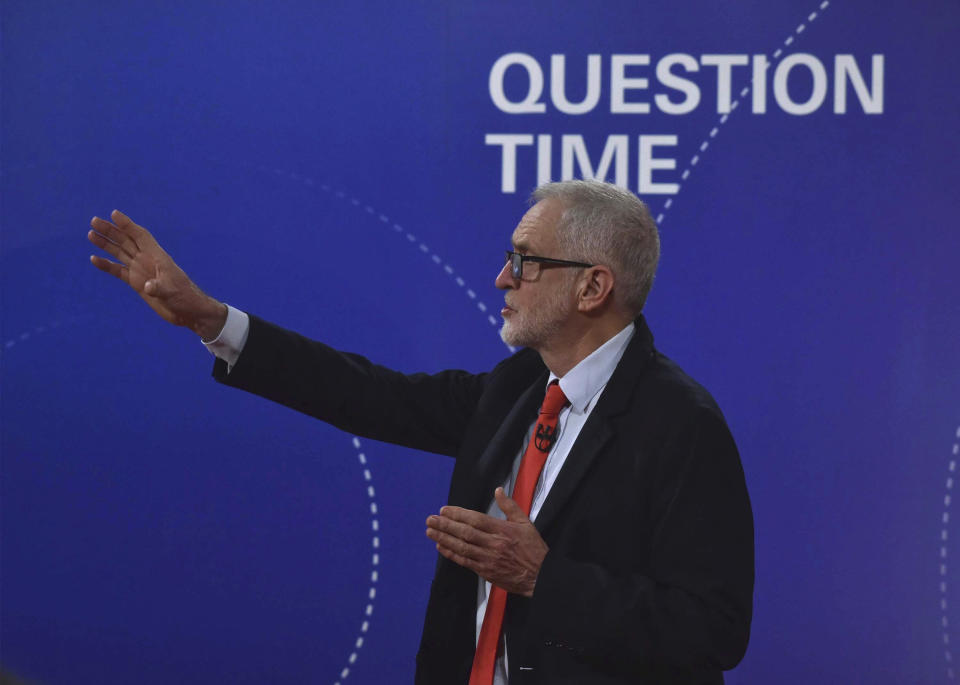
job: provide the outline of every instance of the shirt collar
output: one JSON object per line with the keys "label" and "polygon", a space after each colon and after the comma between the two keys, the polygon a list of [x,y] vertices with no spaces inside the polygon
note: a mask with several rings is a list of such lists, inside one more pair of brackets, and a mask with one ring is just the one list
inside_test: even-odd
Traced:
{"label": "shirt collar", "polygon": [[[626,327],[595,350],[559,379],[559,385],[570,402],[572,410],[578,413],[585,412],[594,398],[610,379],[635,331],[635,325],[632,321]],[[549,375],[548,384],[558,378],[552,371]]]}

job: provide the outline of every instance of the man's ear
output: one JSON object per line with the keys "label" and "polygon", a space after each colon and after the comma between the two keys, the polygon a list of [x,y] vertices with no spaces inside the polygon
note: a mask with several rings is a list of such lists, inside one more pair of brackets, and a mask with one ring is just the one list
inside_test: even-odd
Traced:
{"label": "man's ear", "polygon": [[612,302],[614,282],[614,275],[608,267],[601,265],[589,267],[581,277],[578,287],[578,310],[585,313],[590,312],[596,312],[607,304]]}

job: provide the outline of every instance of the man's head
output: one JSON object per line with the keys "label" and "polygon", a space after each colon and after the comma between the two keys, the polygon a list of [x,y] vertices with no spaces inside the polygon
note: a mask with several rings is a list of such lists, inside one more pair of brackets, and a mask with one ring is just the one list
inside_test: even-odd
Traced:
{"label": "man's head", "polygon": [[562,345],[581,338],[591,329],[606,328],[619,322],[620,327],[640,313],[652,283],[659,254],[659,240],[655,224],[646,206],[634,194],[609,184],[593,181],[568,181],[542,185],[531,196],[532,207],[521,220],[513,234],[514,250],[524,257],[548,258],[548,261],[522,260],[522,278],[516,278],[509,261],[497,277],[496,286],[507,291],[502,337],[509,345],[534,347],[542,352],[550,345]]}
{"label": "man's head", "polygon": [[640,314],[652,286],[660,252],[660,243],[657,228],[647,206],[634,193],[614,185],[595,181],[573,180],[540,185],[531,196],[531,202],[535,203],[553,198],[559,200],[564,211],[557,229],[557,240],[560,248],[569,259],[608,266],[613,273],[615,284],[613,295],[616,305],[633,318]]}

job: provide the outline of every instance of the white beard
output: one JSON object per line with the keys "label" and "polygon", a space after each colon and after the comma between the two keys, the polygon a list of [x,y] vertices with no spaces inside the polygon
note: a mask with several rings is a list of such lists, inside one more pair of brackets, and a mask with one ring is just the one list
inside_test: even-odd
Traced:
{"label": "white beard", "polygon": [[500,333],[501,339],[508,345],[515,347],[526,347],[540,349],[553,339],[562,326],[569,318],[572,311],[572,307],[565,292],[553,291],[541,305],[527,305],[524,311],[514,311],[510,318],[505,318]]}

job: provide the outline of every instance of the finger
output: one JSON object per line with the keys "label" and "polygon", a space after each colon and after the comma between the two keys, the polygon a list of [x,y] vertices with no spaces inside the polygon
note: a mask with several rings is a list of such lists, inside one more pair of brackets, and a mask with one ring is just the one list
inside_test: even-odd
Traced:
{"label": "finger", "polygon": [[482,566],[475,561],[437,543],[437,552],[447,559],[480,575],[482,575],[480,569]]}
{"label": "finger", "polygon": [[127,252],[132,255],[137,251],[137,244],[127,235],[122,232],[113,224],[108,221],[95,216],[90,223],[91,227],[98,233],[102,235],[112,242],[120,246]]}
{"label": "finger", "polygon": [[482,560],[488,560],[491,556],[489,552],[482,547],[471,543],[466,540],[439,530],[435,528],[427,528],[427,535],[430,539],[437,543],[438,547],[442,547],[454,552],[462,557],[471,559],[478,562]]}
{"label": "finger", "polygon": [[429,529],[457,538],[478,546],[489,548],[492,536],[468,524],[460,522],[441,516],[432,516],[427,519],[427,524]]}
{"label": "finger", "polygon": [[441,517],[451,520],[465,523],[485,532],[492,533],[501,531],[503,522],[501,520],[479,512],[454,506],[443,506],[439,513]]}
{"label": "finger", "polygon": [[90,258],[91,263],[97,268],[116,277],[125,282],[129,282],[127,268],[122,265],[92,254]]}
{"label": "finger", "polygon": [[527,515],[523,510],[511,497],[507,496],[502,488],[497,488],[494,494],[499,508],[505,514],[508,521],[515,522],[526,523],[530,521]]}
{"label": "finger", "polygon": [[125,251],[118,245],[109,240],[101,234],[91,229],[87,235],[89,241],[126,265],[133,259],[133,256]]}
{"label": "finger", "polygon": [[141,241],[148,238],[152,238],[151,234],[145,229],[134,222],[127,216],[118,210],[114,209],[111,213],[111,217],[118,229],[135,241],[139,246]]}
{"label": "finger", "polygon": [[111,213],[111,220],[118,225],[121,229],[125,229],[132,225],[137,226],[129,217],[119,210],[115,209]]}

